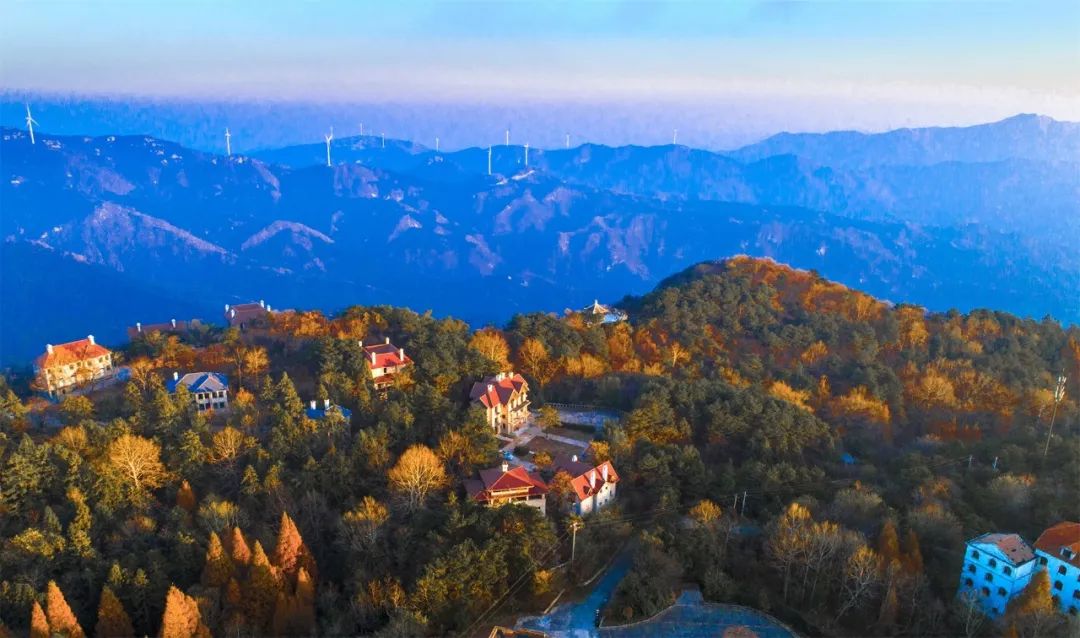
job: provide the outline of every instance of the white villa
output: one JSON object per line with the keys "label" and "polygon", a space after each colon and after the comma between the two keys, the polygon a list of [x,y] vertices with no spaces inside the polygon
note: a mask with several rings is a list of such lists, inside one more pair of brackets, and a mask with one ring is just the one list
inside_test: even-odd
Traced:
{"label": "white villa", "polygon": [[1080,611],[1080,522],[1061,522],[1045,530],[1034,543],[1039,565],[1047,569],[1051,585],[1051,593],[1063,613],[1077,616]]}
{"label": "white villa", "polygon": [[1009,601],[1028,585],[1037,567],[1034,548],[1016,533],[987,533],[967,541],[958,595],[973,597],[987,616],[998,617],[1005,613]]}

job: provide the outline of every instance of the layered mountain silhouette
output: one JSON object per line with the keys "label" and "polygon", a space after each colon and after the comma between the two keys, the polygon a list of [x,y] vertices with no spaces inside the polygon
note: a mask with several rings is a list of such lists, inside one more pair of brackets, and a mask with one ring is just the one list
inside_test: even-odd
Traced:
{"label": "layered mountain silhouette", "polygon": [[[820,154],[754,156],[748,148],[726,155],[676,146],[614,148],[591,145],[557,151],[530,149],[526,168],[523,147],[501,146],[491,149],[492,175],[487,174],[488,148],[442,153],[404,141],[368,137],[334,140],[329,168],[324,144],[294,147],[226,158],[146,136],[75,137],[39,133],[33,146],[23,130],[1,130],[4,272],[0,355],[5,364],[25,362],[48,343],[94,334],[104,342],[121,339],[126,325],[189,317],[217,320],[223,304],[262,298],[275,306],[332,309],[355,303],[391,303],[460,317],[474,323],[503,322],[516,312],[561,309],[648,290],[663,278],[696,262],[742,253],[775,258],[895,301],[907,301],[938,309],[988,306],[1028,315],[1080,320],[1080,266],[1075,251],[1079,173],[1065,151],[1070,129],[1031,151],[1020,153],[1015,121],[1005,120],[1001,140],[982,157],[948,135],[932,145],[942,162],[904,162],[906,145],[889,155],[871,135],[862,155],[896,160],[825,165],[824,142],[799,142]],[[977,134],[993,138],[991,124]]]}

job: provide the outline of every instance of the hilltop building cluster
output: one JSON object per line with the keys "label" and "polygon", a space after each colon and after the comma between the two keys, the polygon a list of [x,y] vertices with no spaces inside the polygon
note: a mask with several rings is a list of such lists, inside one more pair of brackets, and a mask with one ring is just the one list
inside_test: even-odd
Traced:
{"label": "hilltop building cluster", "polygon": [[1025,589],[1039,570],[1046,570],[1051,584],[1051,596],[1062,612],[1075,616],[1080,615],[1080,522],[1061,522],[1044,531],[1032,545],[1016,533],[986,533],[969,540],[966,545],[958,595],[974,600],[984,613],[991,617],[999,617],[1005,613],[1009,602]]}
{"label": "hilltop building cluster", "polygon": [[[481,470],[477,479],[466,481],[465,488],[469,497],[488,507],[498,507],[510,504],[517,504],[535,507],[543,513],[547,512],[547,496],[554,487],[554,480],[550,483],[545,481],[538,472],[531,472],[520,466],[511,468],[505,460],[500,467]],[[582,462],[576,455],[566,459],[556,459],[551,469],[553,474],[564,472],[570,476],[570,482],[573,492],[566,509],[576,515],[585,517],[614,503],[619,476],[610,461],[594,464]]]}

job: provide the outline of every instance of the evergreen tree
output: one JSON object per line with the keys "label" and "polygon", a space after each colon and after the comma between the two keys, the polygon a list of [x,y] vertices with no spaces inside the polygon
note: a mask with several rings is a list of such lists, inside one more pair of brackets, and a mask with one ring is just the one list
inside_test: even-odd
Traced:
{"label": "evergreen tree", "polygon": [[75,515],[68,526],[67,536],[70,549],[78,558],[92,558],[95,554],[90,535],[90,531],[92,523],[92,514],[81,491],[73,487],[68,492],[68,498],[75,510]]}
{"label": "evergreen tree", "polygon": [[906,571],[910,574],[922,574],[924,567],[922,554],[918,537],[914,529],[909,528],[904,538],[902,564]]}
{"label": "evergreen tree", "polygon": [[234,527],[231,534],[230,541],[230,557],[234,566],[247,566],[251,559],[251,551],[239,527]]}
{"label": "evergreen tree", "polygon": [[59,634],[67,638],[85,638],[85,634],[55,581],[49,581],[47,586],[46,601],[46,613],[48,620],[49,629],[52,634]]}
{"label": "evergreen tree", "polygon": [[176,502],[176,506],[190,513],[194,513],[197,501],[194,491],[187,480],[183,480],[177,493]]}
{"label": "evergreen tree", "polygon": [[100,638],[125,638],[135,635],[132,623],[121,602],[109,587],[105,586],[102,590],[98,611],[98,617],[95,629],[95,637]]}
{"label": "evergreen tree", "polygon": [[279,590],[278,578],[259,541],[255,541],[249,573],[244,594],[244,614],[251,630],[255,633],[264,633],[268,630]]}
{"label": "evergreen tree", "polygon": [[304,542],[295,524],[288,514],[283,512],[280,521],[278,538],[271,562],[278,567],[290,583],[294,581],[298,570],[303,567],[310,575],[315,573],[314,559]]}
{"label": "evergreen tree", "polygon": [[900,546],[898,535],[894,524],[891,519],[887,519],[882,528],[877,540],[877,550],[883,559],[883,563],[887,566],[892,564],[893,561],[900,558]]}

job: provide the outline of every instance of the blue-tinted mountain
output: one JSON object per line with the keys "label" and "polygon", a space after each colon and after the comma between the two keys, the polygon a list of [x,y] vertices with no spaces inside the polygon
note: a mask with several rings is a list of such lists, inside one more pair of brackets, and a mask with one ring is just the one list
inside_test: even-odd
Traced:
{"label": "blue-tinted mountain", "polygon": [[[238,155],[228,159],[146,136],[62,137],[40,133],[34,146],[23,132],[5,128],[2,132],[3,248],[33,244],[66,267],[39,266],[32,284],[6,275],[2,308],[5,331],[4,361],[25,361],[38,352],[43,342],[86,333],[113,336],[135,321],[155,322],[203,311],[214,321],[223,304],[263,298],[274,306],[333,309],[354,303],[387,303],[458,316],[474,323],[503,322],[516,312],[580,307],[596,298],[609,300],[648,290],[662,278],[697,262],[740,253],[770,257],[824,274],[884,298],[920,303],[933,308],[992,306],[1024,314],[1076,320],[1080,282],[1075,281],[1075,255],[1031,244],[1022,236],[971,224],[940,228],[887,220],[856,219],[800,206],[768,206],[672,196],[651,196],[589,185],[565,175],[573,161],[557,165],[536,154],[538,167],[525,170],[518,146],[493,148],[494,175],[486,175],[486,148],[446,155],[419,152],[415,163],[394,170],[358,163],[288,167]],[[56,308],[57,323],[40,323],[27,308]],[[94,294],[66,294],[58,307],[53,290],[67,290],[70,280]],[[732,160],[710,154],[686,165],[708,162],[741,170]],[[618,167],[619,153],[599,147],[589,153],[613,153],[602,164]],[[653,150],[661,157],[685,155],[687,150],[673,147]]]}

